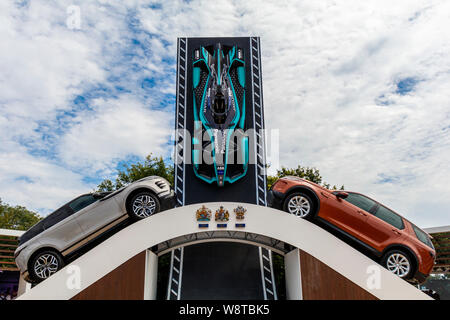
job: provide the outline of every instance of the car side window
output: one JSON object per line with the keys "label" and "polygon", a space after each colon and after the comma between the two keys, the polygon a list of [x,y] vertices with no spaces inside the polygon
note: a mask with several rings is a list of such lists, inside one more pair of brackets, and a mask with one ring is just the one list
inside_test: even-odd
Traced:
{"label": "car side window", "polygon": [[91,204],[97,201],[97,199],[92,195],[85,195],[76,199],[69,204],[69,205],[72,209],[74,213],[81,210]]}
{"label": "car side window", "polygon": [[44,228],[45,229],[47,229],[58,223],[63,220],[70,216],[73,212],[67,205],[65,205],[52,213],[42,220]]}
{"label": "car side window", "polygon": [[348,193],[348,198],[347,196],[344,200],[358,207],[363,210],[367,211],[368,213],[376,204],[376,202],[362,195],[355,193]]}
{"label": "car side window", "polygon": [[400,216],[385,207],[380,205],[374,215],[384,221],[388,223],[398,229],[404,229],[404,225],[403,220]]}

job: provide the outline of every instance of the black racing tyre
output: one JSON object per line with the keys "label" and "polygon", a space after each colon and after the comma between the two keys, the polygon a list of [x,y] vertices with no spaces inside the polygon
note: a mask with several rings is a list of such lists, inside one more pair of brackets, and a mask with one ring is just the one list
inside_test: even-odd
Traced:
{"label": "black racing tyre", "polygon": [[415,270],[413,260],[409,254],[401,250],[396,249],[388,251],[384,254],[381,260],[381,264],[389,271],[393,273],[401,278],[406,280],[411,279],[414,275]]}
{"label": "black racing tyre", "polygon": [[29,264],[29,270],[28,270],[31,280],[36,283],[42,282],[58,271],[63,268],[65,264],[63,259],[60,253],[55,250],[49,250],[42,251],[33,256]]}
{"label": "black racing tyre", "polygon": [[283,203],[283,210],[289,213],[305,219],[311,220],[314,216],[316,209],[316,205],[308,195],[302,192],[294,192],[286,197]]}
{"label": "black racing tyre", "polygon": [[143,191],[133,196],[130,201],[127,210],[131,218],[138,220],[144,219],[156,213],[160,212],[160,203],[158,198],[152,193],[148,191]]}

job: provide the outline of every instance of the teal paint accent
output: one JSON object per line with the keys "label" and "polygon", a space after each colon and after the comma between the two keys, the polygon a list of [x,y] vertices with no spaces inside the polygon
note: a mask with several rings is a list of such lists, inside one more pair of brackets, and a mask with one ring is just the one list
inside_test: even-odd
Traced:
{"label": "teal paint accent", "polygon": [[226,177],[227,166],[228,154],[230,138],[235,129],[237,124],[236,120],[240,118],[240,108],[238,103],[237,100],[234,88],[232,84],[231,79],[229,73],[228,74],[229,82],[230,82],[234,98],[234,101],[236,101],[236,111],[235,118],[234,116],[232,123],[231,121],[232,127],[228,128],[226,143],[225,152],[226,155],[224,163],[224,181],[229,181],[229,177]]}
{"label": "teal paint accent", "polygon": [[209,179],[208,179],[205,177],[201,175],[196,172],[195,167],[194,168],[194,173],[195,173],[197,177],[210,184],[211,184],[215,181],[217,180],[215,178]]}
{"label": "teal paint accent", "polygon": [[245,68],[242,66],[237,68],[238,75],[238,79],[241,86],[245,88]]}
{"label": "teal paint accent", "polygon": [[247,166],[249,157],[248,146],[248,137],[243,137],[242,142],[241,148],[244,150],[244,154],[243,165],[244,163],[246,167]]}
{"label": "teal paint accent", "polygon": [[[237,59],[233,59],[233,61],[237,61],[240,62],[245,65],[245,62],[242,60],[235,58]],[[231,65],[231,64],[230,63],[230,65]]]}
{"label": "teal paint accent", "polygon": [[200,121],[198,119],[198,113],[196,105],[196,100],[194,96],[193,102],[193,106],[194,118],[194,122]]}
{"label": "teal paint accent", "polygon": [[[245,65],[244,61],[237,59],[233,59],[237,50],[234,46],[230,52],[230,67],[227,75],[229,79],[236,104],[236,113],[231,123],[231,127],[227,131],[225,160],[224,167],[224,183],[227,182],[232,183],[238,180],[247,174],[249,153],[248,152],[248,137],[242,138],[241,143],[244,171],[241,175],[233,179],[226,177],[229,144],[231,136],[238,124],[241,129],[244,129],[245,119],[245,91],[241,107],[237,100],[236,93],[231,81],[229,71],[234,60],[238,61]],[[211,142],[214,147],[214,137],[203,112],[206,95],[206,84],[203,94],[201,104],[198,111],[195,99],[194,100],[194,119],[199,126],[203,125],[209,136]],[[216,177],[208,178],[199,174],[197,170],[201,155],[200,150],[193,150],[194,170],[195,175],[204,181],[210,184],[216,181],[219,185],[215,151],[213,147],[211,153],[212,153],[215,176]],[[238,80],[241,86],[245,87],[245,67],[238,67]],[[218,66],[218,84],[220,85],[221,81],[220,74],[220,53],[224,58],[224,54],[218,50],[217,56]],[[210,73],[211,71],[208,64],[209,53],[202,47],[202,54],[203,54],[205,63]],[[194,88],[199,85],[200,77],[200,72],[199,75],[194,75]],[[199,143],[198,139],[193,138],[193,144],[197,144]],[[207,84],[210,79],[210,75],[208,75]],[[215,58],[216,52],[211,58]],[[204,60],[200,59],[194,63]],[[240,119],[242,113],[244,116]],[[197,120],[200,118],[201,123]]]}
{"label": "teal paint accent", "polygon": [[238,102],[237,99],[235,92],[234,87],[232,83],[231,78],[228,72],[228,78],[231,85],[232,90],[233,94],[234,100],[236,103],[236,112],[235,117],[234,117],[232,122],[231,122],[233,125],[233,129],[232,127],[233,131],[236,125],[236,120],[240,118],[240,107]]}
{"label": "teal paint accent", "polygon": [[200,81],[200,75],[201,69],[198,67],[194,67],[193,70],[193,85],[195,89],[198,85]]}
{"label": "teal paint accent", "polygon": [[[232,179],[226,176],[227,163],[226,165],[227,157],[225,160],[225,170],[224,174],[225,176],[224,181],[226,182],[233,183],[241,178],[246,175],[248,168],[248,139],[246,136],[244,140],[245,147],[244,152],[244,172],[239,176]],[[240,106],[236,96],[235,90],[230,77],[229,72],[230,69],[234,60],[242,62],[244,64],[243,60],[237,59],[230,59],[230,66],[228,70],[228,75],[232,90],[235,103],[236,101],[236,113],[235,117],[232,122],[234,126],[231,131],[234,131],[236,124],[235,120],[240,118],[241,110],[240,111],[241,106]],[[242,112],[244,115],[239,122],[239,127],[243,129],[245,120],[245,93],[244,91],[242,110]],[[226,151],[228,155],[228,150],[230,135],[227,135]],[[244,71],[244,85],[242,85],[240,79],[239,81],[242,86],[245,87],[245,68]],[[239,70],[240,66],[238,69],[238,80],[239,78]],[[233,50],[235,49],[233,46]]]}
{"label": "teal paint accent", "polygon": [[199,112],[200,116],[200,119],[203,124],[207,130],[209,128],[207,124],[208,123],[205,117],[204,116],[203,110],[204,106],[204,100],[206,96],[206,93],[207,85],[209,81],[210,76],[208,75],[207,81],[206,83],[202,97],[202,99]]}
{"label": "teal paint accent", "polygon": [[249,156],[248,149],[248,137],[243,137],[243,138],[241,141],[241,147],[244,151],[243,153],[244,157],[243,161],[244,171],[242,174],[232,179],[227,177],[226,176],[225,181],[230,182],[228,183],[233,183],[241,178],[246,175],[248,168],[248,160]]}
{"label": "teal paint accent", "polygon": [[235,54],[235,47],[233,47],[231,51],[230,49],[230,63],[232,61]]}
{"label": "teal paint accent", "polygon": [[242,129],[244,129],[245,115],[245,107],[246,109],[245,102],[245,92],[244,90],[243,98],[242,113],[243,115],[241,119],[240,118],[239,127]]}
{"label": "teal paint accent", "polygon": [[198,167],[198,166],[201,162],[200,161],[200,150],[194,149],[193,150],[193,164]]}

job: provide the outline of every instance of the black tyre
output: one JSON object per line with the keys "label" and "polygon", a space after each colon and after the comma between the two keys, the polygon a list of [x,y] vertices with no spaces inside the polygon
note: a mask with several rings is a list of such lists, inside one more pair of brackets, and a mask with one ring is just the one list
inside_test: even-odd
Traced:
{"label": "black tyre", "polygon": [[51,250],[45,250],[33,256],[30,262],[29,267],[29,274],[32,281],[38,283],[48,278],[64,267],[65,263],[61,255],[57,251]]}
{"label": "black tyre", "polygon": [[155,195],[148,191],[143,191],[133,196],[128,206],[128,213],[131,218],[138,220],[144,219],[150,216],[159,212],[160,210],[160,203],[158,199]]}
{"label": "black tyre", "polygon": [[383,267],[405,280],[410,279],[414,276],[415,269],[413,260],[409,254],[401,250],[396,249],[386,252],[388,253],[384,254],[381,260],[381,263]]}
{"label": "black tyre", "polygon": [[287,197],[284,201],[283,206],[283,210],[289,213],[305,219],[313,219],[316,209],[316,205],[308,195],[304,193],[300,192],[294,192]]}

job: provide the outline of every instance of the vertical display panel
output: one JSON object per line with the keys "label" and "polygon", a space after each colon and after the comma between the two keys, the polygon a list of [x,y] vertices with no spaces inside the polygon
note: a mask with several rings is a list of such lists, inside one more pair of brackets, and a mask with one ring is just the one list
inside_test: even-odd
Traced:
{"label": "vertical display panel", "polygon": [[[198,203],[220,201],[234,201],[262,205],[266,206],[266,193],[264,125],[260,52],[260,42],[258,37],[241,37],[237,38],[178,38],[177,88],[175,165],[175,189],[178,206]],[[232,157],[234,161],[226,161]]]}

